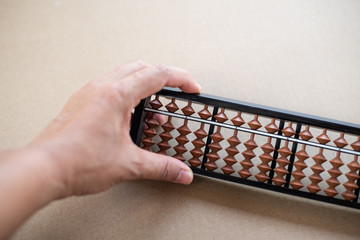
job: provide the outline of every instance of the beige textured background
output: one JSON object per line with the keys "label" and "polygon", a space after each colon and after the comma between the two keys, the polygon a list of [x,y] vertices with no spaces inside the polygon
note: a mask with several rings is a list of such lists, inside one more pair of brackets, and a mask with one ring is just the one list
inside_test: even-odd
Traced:
{"label": "beige textured background", "polygon": [[[191,72],[203,86],[203,92],[356,123],[360,124],[360,2],[355,0],[300,1],[184,0],[60,1],[39,1],[1,0],[0,6],[0,148],[22,146],[31,140],[59,111],[70,95],[89,80],[99,76],[121,63],[139,59],[154,63],[170,64],[184,68]],[[237,239],[358,239],[360,235],[360,211],[316,202],[196,176],[191,186],[181,186],[169,183],[141,181],[123,183],[104,193],[85,197],[72,198],[55,202],[37,213],[16,233],[13,239]]]}

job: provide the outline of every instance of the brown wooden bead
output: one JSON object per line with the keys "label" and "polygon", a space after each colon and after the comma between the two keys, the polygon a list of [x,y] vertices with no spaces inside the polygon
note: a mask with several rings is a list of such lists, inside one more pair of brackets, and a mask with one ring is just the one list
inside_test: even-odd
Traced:
{"label": "brown wooden bead", "polygon": [[237,116],[235,116],[235,117],[231,119],[232,123],[236,126],[240,126],[244,124],[245,122],[241,116],[241,112],[238,112]]}
{"label": "brown wooden bead", "polygon": [[215,118],[218,122],[222,123],[228,120],[228,119],[224,112],[225,110],[225,108],[222,108],[220,113],[216,115],[215,114]]}
{"label": "brown wooden bead", "polygon": [[351,147],[356,151],[360,151],[360,137],[359,135],[356,142],[355,140],[355,142],[351,144]]}
{"label": "brown wooden bead", "polygon": [[211,115],[211,114],[208,110],[208,105],[205,105],[204,109],[199,112],[198,111],[199,116],[203,119],[207,119],[212,116]]}
{"label": "brown wooden bead", "polygon": [[179,108],[176,104],[175,102],[175,98],[172,98],[171,102],[164,107],[168,110],[168,111],[173,113],[177,111]]}
{"label": "brown wooden bead", "polygon": [[275,124],[275,119],[273,118],[271,122],[270,124],[269,122],[269,124],[265,126],[265,128],[267,131],[267,132],[271,133],[275,133],[279,131],[279,129]]}
{"label": "brown wooden bead", "polygon": [[292,122],[289,122],[287,127],[282,130],[282,132],[285,136],[290,137],[294,135],[295,135],[296,132],[295,131],[292,127]]}
{"label": "brown wooden bead", "polygon": [[153,100],[149,102],[150,106],[154,109],[158,109],[164,105],[159,101],[159,95],[156,95],[154,100]]}
{"label": "brown wooden bead", "polygon": [[334,141],[335,145],[340,148],[342,148],[348,145],[347,141],[344,139],[344,134],[342,131],[340,134],[340,137],[335,140]]}
{"label": "brown wooden bead", "polygon": [[255,115],[253,120],[248,123],[249,127],[254,130],[256,130],[262,126],[258,120],[258,115]]}
{"label": "brown wooden bead", "polygon": [[306,141],[307,141],[313,138],[313,136],[309,130],[309,125],[307,125],[304,131],[302,131],[299,135],[301,138],[302,139]]}
{"label": "brown wooden bead", "polygon": [[184,114],[188,116],[190,116],[195,113],[194,109],[191,107],[191,103],[193,102],[189,101],[188,104],[188,105],[181,109]]}
{"label": "brown wooden bead", "polygon": [[316,139],[317,139],[319,143],[324,144],[328,144],[326,143],[330,142],[330,138],[326,135],[327,129],[324,129],[322,134],[317,137]]}

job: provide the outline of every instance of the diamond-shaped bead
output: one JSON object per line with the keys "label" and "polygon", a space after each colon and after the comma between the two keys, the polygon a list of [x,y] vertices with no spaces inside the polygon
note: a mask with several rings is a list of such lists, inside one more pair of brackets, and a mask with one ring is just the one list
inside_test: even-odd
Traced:
{"label": "diamond-shaped bead", "polygon": [[343,131],[340,135],[340,137],[335,140],[334,141],[335,145],[340,148],[342,148],[348,145],[347,141],[344,139],[344,135]]}
{"label": "diamond-shaped bead", "polygon": [[290,137],[294,135],[295,135],[296,132],[295,131],[292,127],[292,122],[289,122],[288,126],[284,129],[283,128],[282,132],[285,136]]}
{"label": "diamond-shaped bead", "polygon": [[156,98],[153,100],[149,102],[149,103],[153,109],[158,109],[163,106],[161,102],[159,100],[158,101],[159,97],[160,96],[156,95]]}
{"label": "diamond-shaped bead", "polygon": [[173,98],[171,102],[164,107],[168,110],[168,111],[173,113],[177,111],[179,108],[175,103],[175,99]]}
{"label": "diamond-shaped bead", "polygon": [[256,130],[262,126],[258,120],[258,115],[255,115],[254,119],[247,124],[249,125],[251,129]]}
{"label": "diamond-shaped bead", "polygon": [[356,142],[355,140],[355,142],[351,144],[351,147],[356,151],[360,151],[360,135],[357,140]]}
{"label": "diamond-shaped bead", "polygon": [[238,115],[231,119],[232,123],[236,126],[240,126],[244,124],[245,122],[241,116],[241,114],[242,113],[238,112]]}
{"label": "diamond-shaped bead", "polygon": [[199,116],[203,119],[207,119],[212,116],[211,115],[211,114],[208,110],[208,106],[206,105],[205,104],[205,108],[199,112],[198,111]]}
{"label": "diamond-shaped bead", "polygon": [[189,101],[188,105],[185,107],[181,109],[184,114],[188,116],[192,115],[192,114],[196,112],[194,110],[191,106],[191,102]]}
{"label": "diamond-shaped bead", "polygon": [[313,138],[313,136],[309,130],[309,125],[307,125],[305,130],[300,133],[299,135],[301,138],[302,139],[306,141],[311,140],[309,139]]}
{"label": "diamond-shaped bead", "polygon": [[227,116],[224,114],[225,109],[223,107],[221,111],[219,114],[215,115],[215,119],[219,122],[222,123],[228,120]]}
{"label": "diamond-shaped bead", "polygon": [[316,139],[317,139],[319,143],[324,144],[328,144],[326,143],[330,142],[330,138],[326,135],[326,129],[324,129],[322,134],[317,137]]}
{"label": "diamond-shaped bead", "polygon": [[275,123],[275,119],[272,119],[272,122],[265,126],[265,130],[266,128],[267,132],[271,133],[275,133],[280,130],[279,129],[275,124],[274,121]]}

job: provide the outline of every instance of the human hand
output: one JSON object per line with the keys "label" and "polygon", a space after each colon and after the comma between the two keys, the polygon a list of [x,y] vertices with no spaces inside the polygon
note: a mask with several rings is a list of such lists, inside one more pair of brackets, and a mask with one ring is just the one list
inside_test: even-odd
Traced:
{"label": "human hand", "polygon": [[139,148],[132,141],[129,134],[131,114],[132,109],[144,98],[160,90],[165,86],[178,87],[187,93],[196,93],[200,91],[200,87],[189,73],[177,68],[157,65],[151,65],[138,61],[121,66],[104,76],[90,82],[73,95],[60,113],[33,142],[29,143],[30,148],[42,149],[49,157],[48,163],[52,165],[55,170],[54,172],[62,187],[60,197],[95,193],[105,190],[122,181],[142,178],[147,179],[162,180],[186,184],[191,183],[193,176],[192,171],[182,162],[174,158],[150,152]]}

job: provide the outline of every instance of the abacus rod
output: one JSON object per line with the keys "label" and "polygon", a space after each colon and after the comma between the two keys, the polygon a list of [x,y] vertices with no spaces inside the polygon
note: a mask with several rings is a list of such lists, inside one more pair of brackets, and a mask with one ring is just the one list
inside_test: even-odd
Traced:
{"label": "abacus rod", "polygon": [[233,125],[223,123],[215,122],[212,121],[193,117],[159,110],[149,108],[145,108],[144,110],[150,112],[152,112],[184,119],[188,119],[193,121],[200,122],[232,129],[237,130],[244,132],[253,133],[259,135],[290,141],[312,146],[326,149],[341,152],[360,156],[360,152],[354,151],[349,149],[345,149],[327,145],[325,145],[318,143],[307,141],[284,136],[265,132],[257,130],[250,129],[242,127],[238,127]]}

